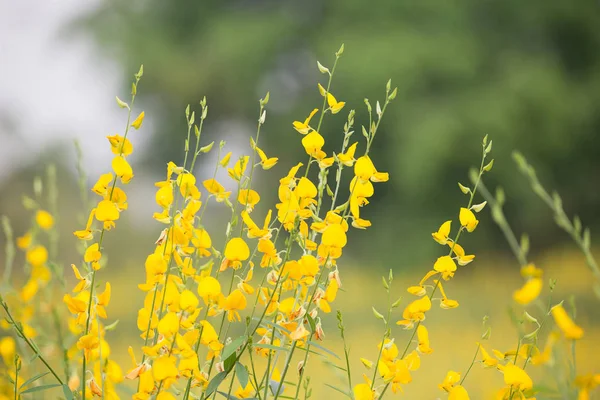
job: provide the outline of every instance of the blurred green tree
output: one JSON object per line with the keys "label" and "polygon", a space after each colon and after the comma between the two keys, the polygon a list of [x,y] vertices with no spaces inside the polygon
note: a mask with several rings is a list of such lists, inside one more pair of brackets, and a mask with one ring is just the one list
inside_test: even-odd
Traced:
{"label": "blurred green tree", "polygon": [[[494,140],[495,177],[509,192],[509,213],[517,229],[526,228],[545,246],[557,240],[548,211],[541,206],[518,175],[509,154],[515,149],[525,152],[549,187],[560,188],[567,210],[576,209],[588,223],[598,225],[600,192],[593,183],[600,170],[598,134],[600,123],[600,7],[598,1],[530,0],[465,0],[460,2],[383,0],[371,2],[356,0],[330,0],[178,1],[140,0],[124,2],[107,1],[84,21],[102,46],[130,71],[145,63],[144,99],[159,120],[147,160],[178,158],[182,140],[174,137],[184,131],[183,108],[207,95],[211,121],[236,120],[253,127],[258,105],[252,100],[272,91],[265,137],[267,152],[285,159],[301,159],[302,146],[283,145],[298,138],[290,123],[303,117],[321,101],[314,83],[321,78],[316,68],[316,57],[326,66],[342,41],[347,48],[333,82],[333,94],[359,110],[357,120],[365,116],[362,98],[366,93],[373,105],[390,76],[399,89],[398,97],[385,118],[373,155],[378,169],[391,172],[391,183],[378,186],[374,205],[365,211],[378,234],[369,237],[378,239],[356,248],[367,258],[393,248],[406,250],[406,262],[412,261],[440,219],[453,217],[460,193],[456,185],[456,176],[464,176],[463,183],[468,183],[466,166],[478,163],[479,145],[484,133]],[[323,131],[332,152],[340,141],[344,115],[327,119]]]}

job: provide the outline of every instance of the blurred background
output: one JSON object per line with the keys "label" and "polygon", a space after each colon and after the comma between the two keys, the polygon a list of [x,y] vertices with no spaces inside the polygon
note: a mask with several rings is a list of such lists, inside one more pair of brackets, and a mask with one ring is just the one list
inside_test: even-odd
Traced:
{"label": "blurred background", "polygon": [[[338,301],[355,340],[354,356],[376,357],[375,324],[364,327],[359,321],[370,318],[370,303],[385,304],[378,296],[381,275],[393,268],[399,295],[428,269],[440,251],[429,235],[445,220],[454,218],[465,199],[456,186],[457,181],[468,184],[468,169],[479,164],[481,138],[487,134],[493,141],[494,168],[486,183],[491,188],[501,185],[507,193],[506,215],[517,234],[530,233],[533,260],[559,281],[558,293],[575,293],[582,325],[591,332],[580,344],[585,369],[585,351],[600,350],[591,338],[598,337],[598,309],[589,284],[591,275],[565,233],[555,226],[551,213],[532,192],[511,158],[511,151],[520,150],[535,167],[544,185],[561,193],[567,213],[580,215],[593,232],[600,232],[598,177],[600,173],[600,4],[594,0],[563,1],[465,0],[460,2],[383,0],[375,2],[353,0],[158,1],[0,1],[0,214],[9,215],[17,236],[26,230],[31,218],[21,203],[21,194],[31,194],[33,176],[44,176],[47,163],[57,163],[60,189],[61,261],[68,265],[78,258],[70,232],[81,228],[83,207],[78,190],[74,138],[81,144],[88,186],[109,169],[110,151],[104,136],[123,131],[126,115],[115,104],[114,95],[127,99],[132,75],[144,63],[144,74],[134,110],[147,112],[144,127],[132,136],[135,149],[132,161],[136,177],[128,187],[130,208],[106,242],[111,265],[119,266],[120,282],[115,288],[114,301],[137,309],[141,300],[131,296],[130,287],[144,279],[143,261],[162,227],[153,221],[155,181],[162,179],[167,161],[181,162],[185,128],[184,108],[189,104],[198,111],[198,102],[206,95],[210,110],[203,136],[204,143],[225,138],[235,157],[249,151],[247,138],[255,132],[259,98],[270,90],[267,121],[260,138],[267,155],[280,157],[279,165],[259,177],[264,204],[276,198],[274,182],[305,155],[291,122],[302,119],[322,101],[315,84],[327,83],[316,67],[317,60],[331,69],[335,52],[343,42],[346,48],[336,70],[331,91],[347,105],[341,114],[326,117],[322,131],[328,153],[340,147],[343,123],[350,108],[357,110],[355,140],[360,140],[360,124],[368,124],[363,98],[383,101],[386,80],[391,78],[399,93],[385,115],[371,155],[379,171],[390,172],[390,182],[376,185],[376,195],[363,213],[374,225],[366,231],[354,232],[344,259],[346,286]],[[511,347],[512,333],[506,311],[512,291],[520,285],[517,264],[487,210],[480,214],[480,228],[463,242],[468,251],[477,254],[476,262],[461,270],[455,287],[447,288],[464,307],[436,315],[430,326],[433,346],[447,362],[436,362],[435,376],[417,377],[411,391],[432,398],[440,394],[430,380],[441,381],[447,369],[466,369],[473,351],[447,345],[447,336],[459,339],[468,333],[473,344],[479,337],[483,315],[492,316],[492,326],[502,326],[509,333],[497,336],[494,346]],[[214,156],[201,159],[196,173],[203,178],[215,163]],[[218,215],[206,224],[218,244],[222,227]],[[120,325],[121,331],[135,336],[135,323]],[[128,309],[113,310],[117,318],[126,319]],[[361,290],[368,302],[351,294]],[[436,324],[448,331],[435,333]]]}

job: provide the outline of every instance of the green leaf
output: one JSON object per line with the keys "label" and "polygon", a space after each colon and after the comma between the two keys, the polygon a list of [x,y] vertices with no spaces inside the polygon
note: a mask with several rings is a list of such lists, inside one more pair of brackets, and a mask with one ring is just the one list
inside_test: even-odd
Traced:
{"label": "green leaf", "polygon": [[71,390],[67,384],[63,384],[65,385],[62,385],[64,395],[65,395],[66,400],[74,400],[73,392]]}
{"label": "green leaf", "polygon": [[224,370],[228,373],[232,370],[236,362],[237,358],[237,355],[234,351],[229,357],[224,360]]}
{"label": "green leaf", "polygon": [[254,347],[257,348],[264,348],[279,351],[289,352],[289,349],[282,347],[266,344],[255,344]]}
{"label": "green leaf", "polygon": [[316,330],[316,325],[314,319],[315,318],[312,318],[310,314],[306,314],[306,316],[310,326],[311,333],[314,333]]}
{"label": "green leaf", "polygon": [[249,378],[248,372],[246,367],[240,363],[238,361],[235,366],[235,372],[239,382],[243,389],[247,386]]}
{"label": "green leaf", "polygon": [[338,359],[340,359],[340,357],[336,354],[330,350],[329,350],[322,346],[318,344],[313,341],[309,340],[308,342],[310,345],[322,350]]}
{"label": "green leaf", "polygon": [[330,387],[330,388],[335,390],[342,394],[351,399],[353,398],[350,394],[342,389],[336,387],[330,384],[326,383],[325,382],[325,386]]}
{"label": "green leaf", "polygon": [[37,386],[26,390],[21,392],[21,394],[25,394],[30,393],[41,391],[57,387],[62,386],[61,384],[49,384],[47,385]]}
{"label": "green leaf", "polygon": [[227,372],[221,372],[215,376],[209,383],[206,390],[206,396],[207,398],[215,392],[219,385],[220,385],[227,375]]}
{"label": "green leaf", "polygon": [[26,386],[41,378],[50,373],[49,371],[34,376],[31,378],[25,381],[19,388],[20,390],[24,388]]}
{"label": "green leaf", "polygon": [[235,353],[238,348],[242,345],[247,338],[245,335],[239,337],[235,339],[230,343],[225,346],[221,355],[222,360],[223,359],[227,359],[230,355]]}

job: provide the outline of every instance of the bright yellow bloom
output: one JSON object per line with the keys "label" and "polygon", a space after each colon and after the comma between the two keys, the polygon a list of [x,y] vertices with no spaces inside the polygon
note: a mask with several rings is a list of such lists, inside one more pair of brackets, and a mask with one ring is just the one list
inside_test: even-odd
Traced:
{"label": "bright yellow bloom", "polygon": [[330,93],[328,91],[327,96],[327,101],[332,114],[336,114],[342,110],[345,104],[345,102],[338,102],[334,96]]}
{"label": "bright yellow bloom", "polygon": [[337,157],[340,163],[346,166],[351,167],[354,165],[355,159],[354,157],[356,149],[358,142],[355,142],[347,149],[345,153],[339,154],[338,153]]}
{"label": "bright yellow bloom", "polygon": [[417,329],[418,345],[417,350],[422,354],[429,354],[433,352],[433,349],[431,349],[429,340],[429,336],[428,332],[426,328],[423,324],[420,324]]}
{"label": "bright yellow bloom", "polygon": [[129,183],[133,177],[133,171],[130,165],[124,157],[120,156],[114,156],[112,163],[112,168],[116,175],[120,178],[122,183],[125,184]]}
{"label": "bright yellow bloom", "polygon": [[197,251],[198,256],[203,257],[207,257],[211,254],[209,250],[212,246],[212,241],[210,236],[208,232],[204,229],[193,229],[193,235],[191,240],[193,244]]}
{"label": "bright yellow bloom", "polygon": [[449,236],[451,228],[451,220],[444,222],[440,227],[437,232],[432,233],[432,236],[434,240],[443,245],[447,244],[449,240]]}
{"label": "bright yellow bloom", "polygon": [[386,182],[389,178],[389,174],[387,173],[378,172],[369,156],[362,156],[357,159],[354,165],[354,172],[355,176],[363,182],[369,181],[374,182]]}
{"label": "bright yellow bloom", "polygon": [[482,355],[482,362],[485,367],[496,367],[498,364],[498,360],[490,356],[489,354],[484,347],[480,344],[478,344]]}
{"label": "bright yellow bloom", "polygon": [[455,272],[457,268],[456,264],[451,256],[443,256],[438,258],[434,264],[434,270],[441,273],[444,280],[448,280],[453,277]]}
{"label": "bright yellow bloom", "polygon": [[450,370],[447,374],[442,383],[438,385],[439,388],[447,392],[450,392],[455,385],[460,381],[460,373]]}
{"label": "bright yellow bloom", "polygon": [[35,218],[37,223],[39,227],[45,230],[47,230],[51,229],[54,224],[54,219],[52,215],[47,211],[43,210],[37,210]]}
{"label": "bright yellow bloom", "polygon": [[459,385],[455,385],[449,392],[448,400],[469,400],[470,398],[466,390],[463,386]]}
{"label": "bright yellow bloom", "polygon": [[201,195],[196,185],[196,180],[195,176],[190,173],[186,172],[179,175],[177,182],[180,189],[181,196],[187,199],[191,198],[195,200],[199,200]]}
{"label": "bright yellow bloom", "polygon": [[105,309],[105,307],[109,304],[111,297],[111,286],[109,282],[106,282],[104,292],[98,294],[96,307],[95,307],[97,315],[101,318],[106,319],[107,315]]}
{"label": "bright yellow bloom", "polygon": [[575,379],[575,385],[579,389],[578,398],[577,400],[589,400],[590,396],[589,392],[599,385],[600,385],[600,374],[587,374],[582,376],[577,376]]}
{"label": "bright yellow bloom", "polygon": [[583,336],[584,332],[582,328],[575,324],[565,310],[562,304],[557,304],[559,305],[554,306],[551,311],[554,318],[556,324],[563,333],[567,339],[579,339]]}
{"label": "bright yellow bloom", "polygon": [[305,120],[304,122],[296,121],[293,122],[293,127],[300,133],[304,135],[306,135],[310,130],[311,129],[309,125],[310,121],[314,115],[319,111],[316,107],[309,115]]}
{"label": "bright yellow bloom", "polygon": [[219,162],[220,165],[224,168],[226,168],[229,163],[232,153],[233,152],[228,152]]}
{"label": "bright yellow bloom", "polygon": [[522,369],[518,367],[511,363],[507,363],[502,370],[504,374],[504,381],[506,385],[511,387],[515,390],[520,391],[531,389],[533,385],[532,381],[528,374]]}
{"label": "bright yellow bloom", "polygon": [[457,243],[448,243],[448,245],[453,251],[456,257],[457,261],[460,266],[464,266],[468,264],[474,260],[475,256],[476,255],[466,255],[465,252],[464,248]]}
{"label": "bright yellow bloom", "polygon": [[541,268],[537,268],[534,264],[531,263],[521,268],[520,272],[523,278],[541,278],[543,275],[543,271]]}
{"label": "bright yellow bloom", "polygon": [[110,201],[106,200],[103,200],[98,203],[96,210],[95,216],[97,220],[104,223],[104,228],[108,230],[115,226],[114,221],[119,220],[119,211],[116,205]]}
{"label": "bright yellow bloom", "polygon": [[460,210],[459,217],[460,222],[462,226],[466,228],[468,232],[473,232],[477,226],[479,222],[476,218],[473,212],[469,209],[465,208],[461,208]]}
{"label": "bright yellow bloom", "polygon": [[239,289],[235,289],[230,295],[225,298],[224,302],[223,309],[227,311],[227,315],[230,322],[235,320],[240,321],[242,320],[238,311],[246,309],[247,301],[243,293]]}
{"label": "bright yellow bloom", "polygon": [[97,336],[92,334],[88,334],[79,338],[77,344],[77,348],[84,351],[85,358],[88,359],[91,351],[99,347],[100,342]]}
{"label": "bright yellow bloom", "polygon": [[179,302],[179,306],[183,311],[192,312],[196,310],[199,303],[198,298],[190,290],[186,289],[181,293]]}
{"label": "bright yellow bloom", "polygon": [[163,185],[158,189],[156,193],[155,198],[157,204],[164,209],[169,208],[172,204],[174,199],[173,188],[171,184],[166,184],[168,185]]}
{"label": "bright yellow bloom", "polygon": [[17,247],[23,250],[28,249],[32,242],[32,236],[31,232],[27,232],[22,236],[17,238],[16,241]]}
{"label": "bright yellow bloom", "polygon": [[203,185],[207,190],[211,194],[215,196],[217,202],[222,202],[226,200],[230,196],[231,192],[225,191],[225,188],[218,182],[214,179],[209,179],[204,181],[203,180]]}
{"label": "bright yellow bloom", "polygon": [[211,301],[216,301],[221,293],[221,287],[219,281],[213,277],[208,276],[201,279],[198,285],[198,293],[203,300],[206,305]]}
{"label": "bright yellow bloom", "polygon": [[234,168],[229,168],[228,171],[229,176],[233,179],[237,181],[240,181],[244,173],[248,163],[249,157],[250,156],[244,156],[239,159],[238,160],[234,166]]}
{"label": "bright yellow bloom", "polygon": [[176,365],[176,359],[172,356],[164,355],[154,360],[151,371],[152,371],[153,376],[156,381],[164,381],[164,387],[167,388],[175,381],[178,375],[178,371]]}
{"label": "bright yellow bloom", "polygon": [[254,389],[250,381],[249,381],[246,386],[246,387],[242,388],[241,386],[235,391],[234,395],[239,399],[243,399],[250,398],[253,393],[254,393]]}
{"label": "bright yellow bloom", "polygon": [[90,213],[85,229],[73,232],[75,236],[81,240],[91,240],[93,239],[93,235],[91,229],[95,215],[96,211],[95,207]]}
{"label": "bright yellow bloom", "polygon": [[258,147],[254,147],[260,157],[261,161],[260,163],[263,169],[264,170],[268,170],[272,168],[278,161],[278,157],[270,157],[272,158],[267,157],[267,156],[263,150]]}
{"label": "bright yellow bloom", "polygon": [[48,259],[48,251],[43,245],[37,245],[28,249],[26,253],[26,261],[34,267],[39,267],[44,266]]}
{"label": "bright yellow bloom", "polygon": [[425,313],[431,309],[431,300],[427,295],[421,298],[412,302],[404,309],[403,314],[404,319],[397,322],[398,325],[403,325],[407,330],[413,327],[415,322],[419,321],[423,321],[425,318]]}
{"label": "bright yellow bloom", "polygon": [[240,268],[242,266],[242,262],[248,259],[250,255],[250,250],[248,246],[245,241],[241,238],[232,238],[227,244],[225,248],[224,254],[224,258],[221,266],[221,271],[223,271],[229,267],[236,269]]}
{"label": "bright yellow bloom", "polygon": [[374,400],[375,396],[374,391],[370,388],[370,384],[365,383],[361,383],[354,386],[353,391],[355,400]]}
{"label": "bright yellow bloom", "polygon": [[86,248],[84,255],[84,261],[87,263],[92,263],[92,266],[94,270],[98,270],[99,268],[100,267],[98,263],[101,258],[102,254],[99,250],[99,243],[95,243]]}
{"label": "bright yellow bloom", "polygon": [[255,191],[251,189],[240,189],[238,197],[238,202],[243,205],[244,205],[247,211],[251,212],[256,204],[260,201],[260,195]]}
{"label": "bright yellow bloom", "polygon": [[513,295],[514,300],[520,304],[525,305],[529,304],[537,298],[541,292],[543,284],[541,278],[533,278],[526,281],[523,287],[515,291]]}
{"label": "bright yellow bloom", "polygon": [[170,337],[174,335],[179,331],[180,325],[180,320],[175,312],[167,312],[163,317],[158,324],[158,330],[160,334],[167,336],[165,337]]}
{"label": "bright yellow bloom", "polygon": [[303,138],[301,142],[307,154],[312,157],[317,158],[324,158],[320,157],[322,152],[321,149],[325,142],[324,138],[316,131],[312,131]]}
{"label": "bright yellow bloom", "polygon": [[133,151],[133,146],[129,140],[117,134],[111,136],[107,136],[111,146],[111,150],[114,154],[119,155],[126,156],[130,155]]}
{"label": "bright yellow bloom", "polygon": [[103,197],[107,195],[108,186],[112,183],[113,178],[113,174],[111,173],[107,173],[101,175],[98,180],[93,186],[91,190],[95,193]]}
{"label": "bright yellow bloom", "polygon": [[14,339],[10,336],[6,336],[0,339],[0,354],[6,366],[9,366],[13,365],[16,348],[16,344]]}

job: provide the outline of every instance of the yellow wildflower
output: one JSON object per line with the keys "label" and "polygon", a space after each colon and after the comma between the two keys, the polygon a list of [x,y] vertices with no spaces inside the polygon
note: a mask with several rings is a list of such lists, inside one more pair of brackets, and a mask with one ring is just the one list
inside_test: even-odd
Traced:
{"label": "yellow wildflower", "polygon": [[433,349],[431,349],[429,341],[429,337],[428,332],[426,328],[423,324],[420,324],[417,329],[418,345],[417,350],[422,354],[429,354],[433,352]]}
{"label": "yellow wildflower", "polygon": [[316,107],[309,115],[305,120],[304,122],[296,121],[293,122],[293,127],[300,133],[304,135],[306,135],[310,130],[311,129],[309,125],[310,121],[315,114],[319,111]]}
{"label": "yellow wildflower", "polygon": [[443,256],[438,258],[434,264],[434,270],[441,273],[444,280],[448,280],[454,276],[454,272],[456,271],[457,267],[453,259],[449,256]]}
{"label": "yellow wildflower", "polygon": [[54,219],[52,215],[47,211],[43,210],[37,210],[35,218],[37,223],[39,227],[45,230],[47,230],[51,229],[54,224]]}
{"label": "yellow wildflower", "polygon": [[120,178],[122,183],[125,184],[129,183],[133,177],[133,171],[130,165],[124,157],[118,155],[113,158],[112,165],[113,170],[116,175]]}
{"label": "yellow wildflower", "polygon": [[238,202],[243,205],[244,205],[247,211],[251,212],[256,204],[260,201],[260,197],[258,193],[251,189],[240,189],[238,197]]}
{"label": "yellow wildflower", "polygon": [[272,158],[267,157],[267,156],[263,150],[258,147],[254,147],[260,157],[261,161],[260,163],[263,169],[264,170],[268,170],[272,168],[278,161],[278,157],[270,157]]}
{"label": "yellow wildflower", "polygon": [[104,228],[107,229],[114,227],[114,221],[119,220],[119,211],[116,205],[110,201],[106,200],[103,200],[98,203],[96,210],[95,216],[97,220],[104,223]]}
{"label": "yellow wildflower", "polygon": [[460,373],[450,370],[447,374],[442,383],[438,385],[439,388],[447,392],[450,392],[455,385],[460,381]]}
{"label": "yellow wildflower", "polygon": [[459,217],[460,222],[463,227],[466,228],[468,232],[473,232],[477,226],[479,222],[476,218],[473,212],[469,209],[465,208],[461,208],[460,210]]}
{"label": "yellow wildflower", "polygon": [[239,159],[238,160],[234,166],[234,168],[229,168],[228,171],[229,176],[233,179],[237,181],[240,181],[244,173],[248,163],[249,157],[250,156],[244,156]]}
{"label": "yellow wildflower", "polygon": [[567,339],[579,339],[583,336],[584,332],[582,328],[575,324],[565,310],[562,304],[557,304],[559,305],[554,306],[551,311],[554,318],[556,324],[563,333]]}
{"label": "yellow wildflower", "polygon": [[444,222],[440,227],[437,232],[432,233],[432,236],[434,240],[443,245],[447,244],[449,240],[449,236],[451,228],[451,220]]}
{"label": "yellow wildflower", "polygon": [[469,400],[470,398],[466,390],[463,386],[459,385],[457,385],[450,389],[449,393],[448,400]]}
{"label": "yellow wildflower", "polygon": [[355,159],[354,157],[356,149],[358,142],[355,142],[347,149],[345,153],[339,154],[337,156],[339,162],[345,166],[351,167],[354,165]]}
{"label": "yellow wildflower", "polygon": [[107,140],[108,139],[111,146],[111,150],[114,154],[119,155],[126,156],[130,155],[133,151],[133,146],[129,140],[123,137],[118,134],[116,134],[112,136],[107,136]]}
{"label": "yellow wildflower", "polygon": [[345,104],[345,102],[338,102],[334,96],[330,93],[328,91],[327,96],[327,101],[332,114],[336,114],[342,110]]}
{"label": "yellow wildflower", "polygon": [[99,347],[100,342],[97,336],[92,334],[88,334],[79,338],[77,344],[77,348],[84,351],[85,358],[88,359],[91,351]]}
{"label": "yellow wildflower", "polygon": [[207,190],[211,194],[215,196],[217,202],[222,202],[229,198],[231,192],[225,191],[225,188],[218,182],[214,179],[210,179],[203,181],[203,185]]}
{"label": "yellow wildflower", "polygon": [[541,292],[543,284],[541,278],[533,278],[526,281],[523,287],[513,292],[513,296],[514,300],[520,304],[525,305],[529,304],[537,298]]}
{"label": "yellow wildflower", "polygon": [[26,253],[26,261],[34,267],[39,267],[45,265],[48,259],[48,252],[45,247],[41,245],[37,245],[28,249]]}
{"label": "yellow wildflower", "polygon": [[504,381],[506,385],[511,387],[517,391],[522,391],[527,390],[532,388],[533,384],[532,380],[526,372],[522,368],[518,367],[511,363],[509,363],[502,368],[502,372],[504,373]]}
{"label": "yellow wildflower", "polygon": [[238,311],[246,308],[247,302],[246,298],[240,290],[236,288],[230,295],[225,298],[224,302],[223,309],[227,311],[227,315],[230,322],[235,320],[240,321],[242,320]]}
{"label": "yellow wildflower", "polygon": [[105,173],[107,174],[102,174],[97,181],[93,186],[91,190],[95,193],[99,195],[104,197],[107,193],[108,187],[112,182],[113,178],[113,174],[111,173]]}
{"label": "yellow wildflower", "polygon": [[250,255],[250,250],[248,246],[245,241],[241,238],[232,238],[227,244],[225,248],[223,261],[221,265],[221,271],[223,271],[229,267],[236,269],[238,269],[242,266],[242,262],[248,259]]}
{"label": "yellow wildflower", "polygon": [[324,138],[316,131],[312,131],[303,138],[301,142],[307,154],[312,157],[317,158],[324,158],[320,157],[322,152],[321,149],[325,142]]}

